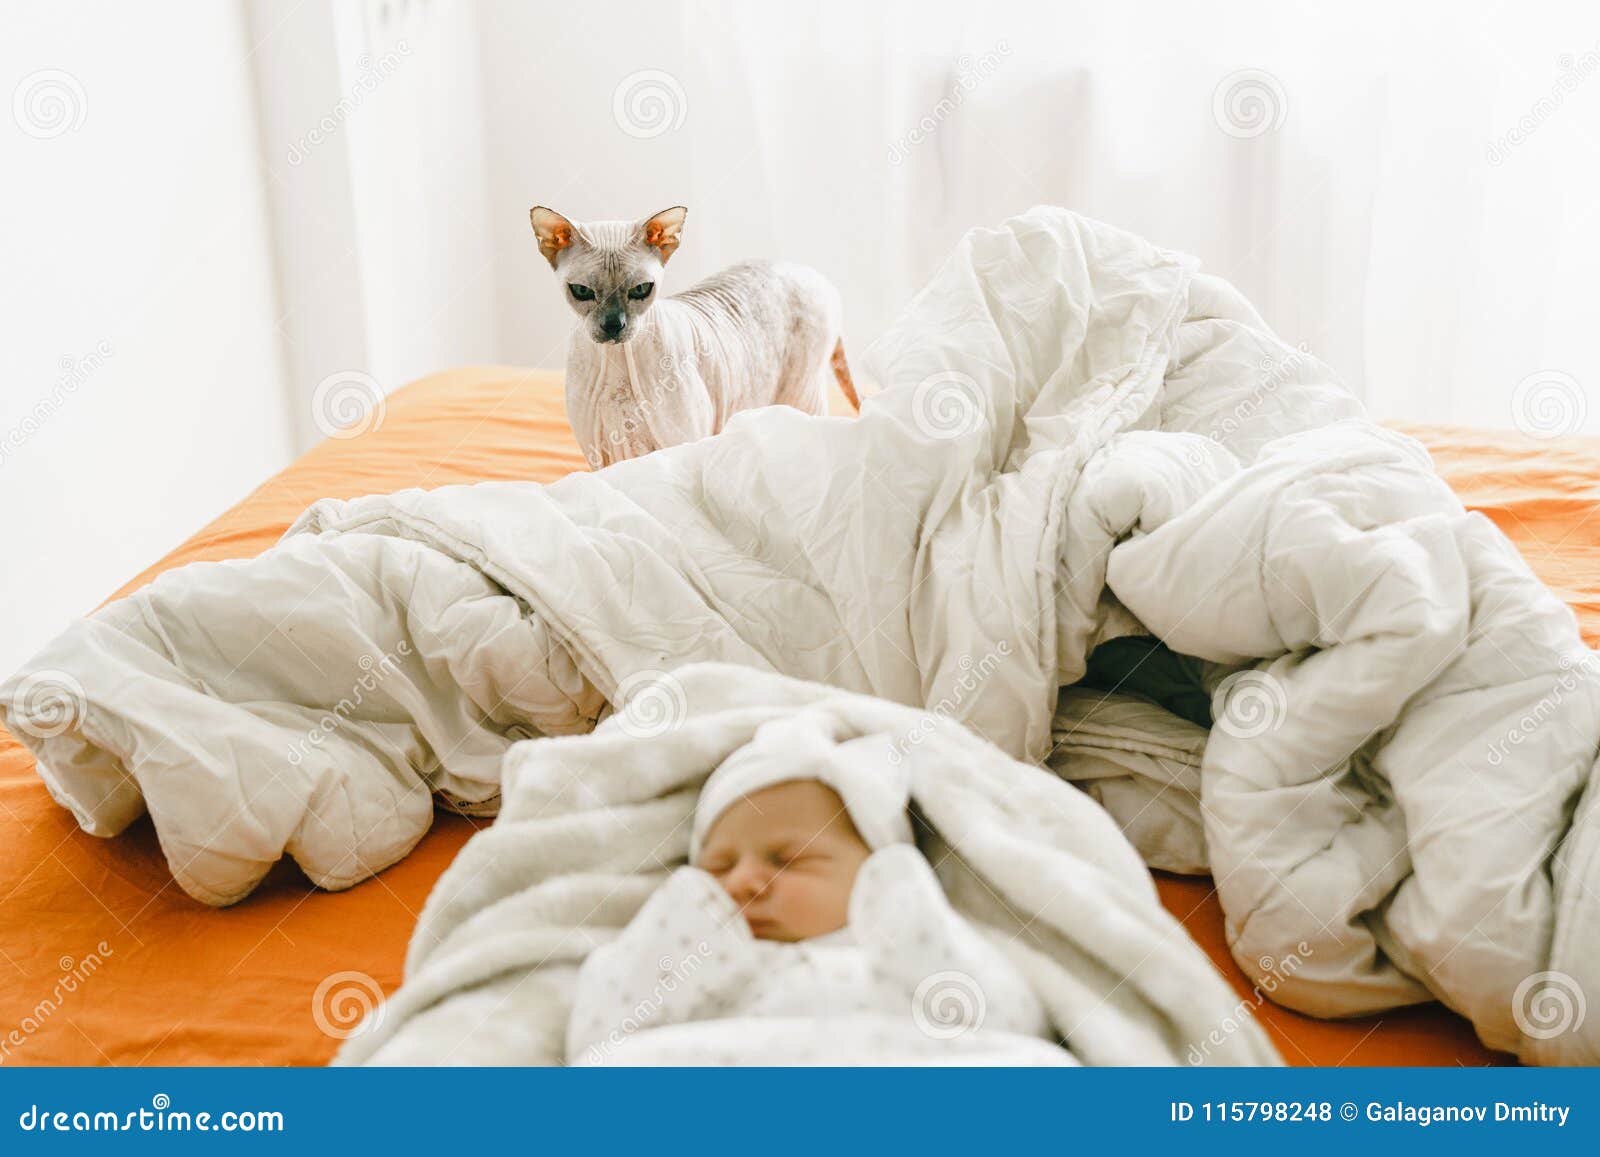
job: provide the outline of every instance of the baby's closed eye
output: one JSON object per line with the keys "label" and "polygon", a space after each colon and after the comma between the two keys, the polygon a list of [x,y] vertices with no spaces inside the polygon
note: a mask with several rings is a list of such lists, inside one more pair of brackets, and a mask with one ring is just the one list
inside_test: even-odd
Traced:
{"label": "baby's closed eye", "polygon": [[815,847],[808,841],[804,843],[784,841],[766,849],[766,858],[773,866],[782,868],[815,861],[819,859],[822,853],[822,849]]}
{"label": "baby's closed eye", "polygon": [[776,867],[793,870],[823,867],[834,858],[825,848],[805,848],[792,851],[773,853],[769,861]]}

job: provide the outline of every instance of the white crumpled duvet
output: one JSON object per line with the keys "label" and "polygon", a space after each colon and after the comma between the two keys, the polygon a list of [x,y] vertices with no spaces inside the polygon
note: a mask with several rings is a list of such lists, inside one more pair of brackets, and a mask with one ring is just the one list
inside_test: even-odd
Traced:
{"label": "white crumpled duvet", "polygon": [[[1600,671],[1570,617],[1487,521],[1464,512],[1413,442],[1372,425],[1320,361],[1280,341],[1236,291],[1181,256],[1063,210],[1043,208],[968,236],[872,352],[880,392],[855,422],[771,409],[737,415],[722,435],[550,485],[488,484],[315,504],[274,551],[250,562],[192,565],[75,625],[0,689],[0,712],[37,754],[45,782],[90,832],[112,836],[148,807],[179,884],[209,904],[239,900],[286,851],[322,886],[346,887],[403,856],[426,829],[436,792],[460,806],[493,808],[501,756],[517,738],[588,731],[610,701],[641,719],[672,718],[654,674],[694,660],[732,661],[948,714],[1011,754],[1090,785],[1150,861],[1212,870],[1235,956],[1249,974],[1305,945],[1304,963],[1273,996],[1317,1015],[1351,1014],[1437,997],[1472,1018],[1485,1042],[1539,1062],[1600,1062],[1600,1018],[1583,1015],[1600,973],[1595,760],[1600,734]],[[1122,734],[1121,714],[1080,745],[1073,721],[1093,721],[1120,701],[1071,688],[1101,642],[1142,631],[1216,666],[1219,720],[1202,746],[1158,712]]]}

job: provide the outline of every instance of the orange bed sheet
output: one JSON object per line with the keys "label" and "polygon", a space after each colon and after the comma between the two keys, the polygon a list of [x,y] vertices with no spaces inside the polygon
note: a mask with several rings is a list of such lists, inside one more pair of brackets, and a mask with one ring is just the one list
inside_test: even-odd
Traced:
{"label": "orange bed sheet", "polygon": [[[6,830],[0,868],[0,1064],[320,1064],[332,1055],[345,1028],[335,995],[368,982],[391,992],[398,986],[406,943],[431,885],[479,823],[444,815],[410,858],[344,894],[317,892],[290,863],[281,864],[250,899],[223,912],[202,907],[174,887],[147,819],[116,840],[90,838],[46,795],[26,751],[0,730],[0,819]],[[550,480],[583,467],[564,418],[559,374],[487,366],[453,371],[417,382],[389,398],[382,424],[357,438],[321,444],[117,593],[127,593],[167,569],[195,561],[252,556],[275,543],[296,515],[315,499],[493,479]],[[1421,427],[1408,430],[1430,446],[1444,475],[1470,506],[1483,510],[1513,539],[1542,578],[1576,610],[1591,645],[1600,635],[1600,439],[1541,443],[1483,431]],[[1257,1012],[1291,1064],[1488,1064],[1505,1060],[1479,1046],[1466,1022],[1435,1005],[1342,1023],[1314,1021],[1267,1003]],[[1161,895],[1254,1009],[1259,1000],[1227,955],[1217,899],[1204,879],[1161,879]]]}

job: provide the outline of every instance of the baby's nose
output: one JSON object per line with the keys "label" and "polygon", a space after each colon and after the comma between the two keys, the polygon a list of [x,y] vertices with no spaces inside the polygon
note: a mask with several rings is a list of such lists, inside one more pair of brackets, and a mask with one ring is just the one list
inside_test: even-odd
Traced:
{"label": "baby's nose", "polygon": [[741,860],[724,878],[723,883],[725,888],[733,899],[743,904],[761,893],[768,880],[759,863],[747,858]]}

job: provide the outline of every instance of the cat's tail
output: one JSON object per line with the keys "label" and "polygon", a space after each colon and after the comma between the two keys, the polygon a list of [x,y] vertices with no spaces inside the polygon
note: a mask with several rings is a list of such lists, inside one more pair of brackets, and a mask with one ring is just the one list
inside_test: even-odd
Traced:
{"label": "cat's tail", "polygon": [[851,377],[841,337],[837,342],[831,356],[831,365],[841,390],[846,398],[859,414],[861,402]]}

